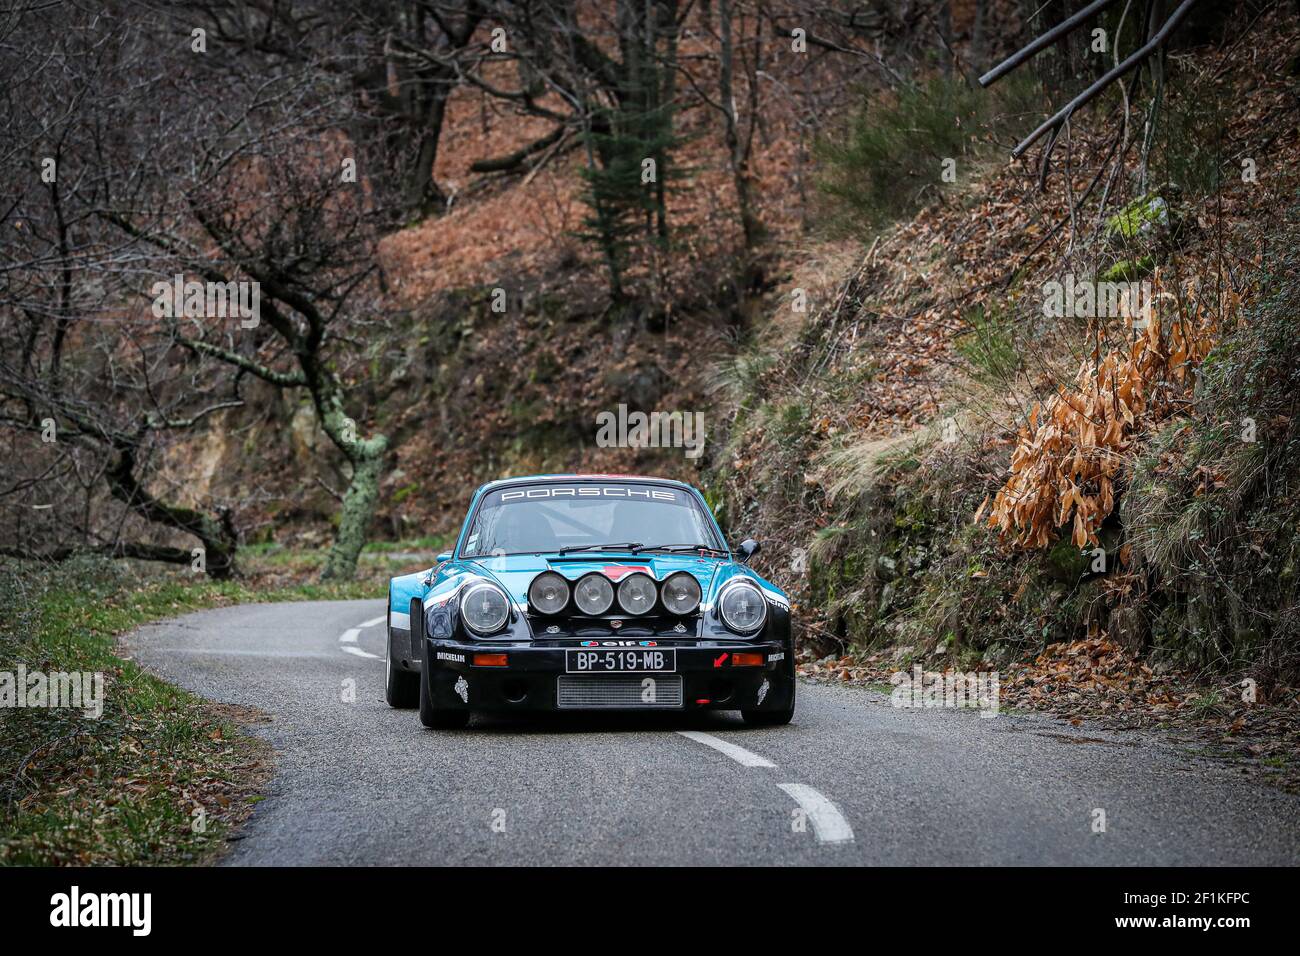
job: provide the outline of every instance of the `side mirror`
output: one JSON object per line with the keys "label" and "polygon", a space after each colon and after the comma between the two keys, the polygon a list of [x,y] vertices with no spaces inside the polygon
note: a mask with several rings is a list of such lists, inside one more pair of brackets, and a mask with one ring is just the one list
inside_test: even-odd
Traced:
{"label": "side mirror", "polygon": [[435,561],[436,564],[440,564],[450,560],[452,557],[452,552],[449,551],[440,553],[436,556]]}
{"label": "side mirror", "polygon": [[751,538],[747,538],[740,543],[738,550],[741,556],[741,563],[746,563],[755,555],[761,551],[761,544],[757,541]]}

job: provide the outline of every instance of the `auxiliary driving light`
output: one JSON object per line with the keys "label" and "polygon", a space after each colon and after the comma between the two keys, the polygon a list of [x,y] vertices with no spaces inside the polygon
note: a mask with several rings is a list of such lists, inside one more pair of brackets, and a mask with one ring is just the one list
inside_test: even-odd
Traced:
{"label": "auxiliary driving light", "polygon": [[534,578],[528,590],[528,599],[530,607],[538,613],[548,615],[558,614],[568,603],[570,593],[568,583],[561,575],[552,571],[545,571]]}
{"label": "auxiliary driving light", "polygon": [[609,580],[602,574],[592,572],[579,579],[575,585],[573,594],[575,603],[584,614],[595,616],[606,613],[614,602],[614,590]]}
{"label": "auxiliary driving light", "polygon": [[628,615],[646,615],[655,606],[658,596],[654,580],[644,573],[634,573],[625,577],[619,585],[617,591],[619,605]]}

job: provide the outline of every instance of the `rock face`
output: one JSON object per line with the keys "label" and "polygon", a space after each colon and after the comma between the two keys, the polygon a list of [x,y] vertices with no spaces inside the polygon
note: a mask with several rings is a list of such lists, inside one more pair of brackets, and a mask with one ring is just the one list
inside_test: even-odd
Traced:
{"label": "rock face", "polygon": [[295,458],[304,462],[310,461],[324,433],[319,426],[314,408],[308,403],[303,403],[296,408],[290,422],[290,438]]}
{"label": "rock face", "polygon": [[179,442],[166,450],[163,460],[162,478],[176,486],[178,502],[189,507],[199,507],[216,493],[223,494],[227,492],[225,480],[230,457],[238,452],[231,447],[229,427],[221,414],[214,415],[209,428],[191,442]]}

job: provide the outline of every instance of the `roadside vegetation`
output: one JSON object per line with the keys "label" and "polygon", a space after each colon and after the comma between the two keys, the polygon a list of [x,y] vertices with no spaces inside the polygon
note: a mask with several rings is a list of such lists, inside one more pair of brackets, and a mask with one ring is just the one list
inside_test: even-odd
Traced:
{"label": "roadside vegetation", "polygon": [[388,575],[412,566],[411,560],[362,555],[360,580],[322,585],[314,580],[327,556],[321,553],[297,554],[268,550],[262,554],[246,554],[247,577],[220,582],[191,572],[88,555],[55,565],[5,559],[0,567],[0,671],[12,674],[95,672],[104,675],[103,712],[97,719],[71,708],[0,707],[0,865],[166,865],[202,862],[221,850],[226,837],[249,813],[271,768],[270,748],[241,729],[262,719],[258,713],[208,703],[147,673],[118,653],[117,637],[141,625],[209,607],[263,601],[382,598]]}
{"label": "roadside vegetation", "polygon": [[[1297,590],[1297,371],[1300,366],[1299,180],[1295,131],[1281,119],[1298,83],[1294,28],[1243,37],[1271,68],[1233,67],[1211,45],[1170,63],[1150,140],[1117,124],[1119,97],[1104,98],[1074,122],[1067,156],[1059,152],[1041,191],[1024,165],[990,169],[937,196],[915,215],[899,200],[902,164],[885,144],[926,135],[922,100],[893,113],[866,105],[849,127],[874,146],[828,154],[831,195],[850,187],[867,254],[816,287],[807,319],[775,313],[771,326],[729,367],[724,394],[736,413],[712,489],[735,527],[775,542],[758,561],[777,578],[796,579],[804,629],[803,671],[811,677],[873,683],[916,663],[930,670],[1000,670],[1007,704],[1133,725],[1201,726],[1213,744],[1270,778],[1300,786],[1294,755],[1300,740],[1300,594]],[[1146,281],[1151,312],[1097,317],[1045,310],[1050,282]],[[1256,178],[1242,156],[1266,156],[1270,175]],[[1216,105],[1226,98],[1243,106],[1225,121]],[[816,274],[794,277],[791,287],[818,282]],[[868,126],[897,119],[899,130]]]}
{"label": "roadside vegetation", "polygon": [[896,91],[863,90],[855,107],[849,110],[843,128],[828,134],[816,147],[821,164],[818,187],[824,199],[821,208],[832,231],[856,235],[871,234],[919,211],[940,197],[958,191],[957,185],[1002,166],[1007,146],[1027,129],[1045,101],[1038,82],[1019,76],[991,90],[981,90],[962,75],[947,74],[904,85]]}

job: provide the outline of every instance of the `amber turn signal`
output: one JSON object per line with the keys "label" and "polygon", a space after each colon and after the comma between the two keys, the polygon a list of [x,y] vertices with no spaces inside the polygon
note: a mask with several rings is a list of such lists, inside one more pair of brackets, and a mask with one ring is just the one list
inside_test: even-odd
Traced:
{"label": "amber turn signal", "polygon": [[732,666],[762,666],[764,662],[763,653],[740,652],[732,654]]}
{"label": "amber turn signal", "polygon": [[472,662],[474,666],[507,666],[507,655],[503,653],[475,653],[472,658]]}

